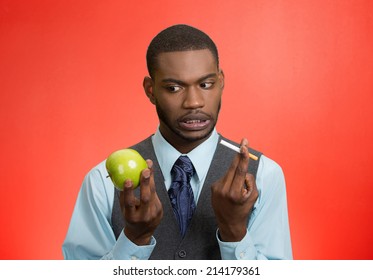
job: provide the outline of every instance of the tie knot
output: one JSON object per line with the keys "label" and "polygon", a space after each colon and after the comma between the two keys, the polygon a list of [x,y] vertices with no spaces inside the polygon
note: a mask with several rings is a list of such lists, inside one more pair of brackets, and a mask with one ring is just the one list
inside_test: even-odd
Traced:
{"label": "tie knot", "polygon": [[186,156],[180,156],[176,161],[173,166],[171,172],[173,179],[173,181],[186,182],[190,183],[190,180],[194,174],[195,170],[193,165],[189,158]]}

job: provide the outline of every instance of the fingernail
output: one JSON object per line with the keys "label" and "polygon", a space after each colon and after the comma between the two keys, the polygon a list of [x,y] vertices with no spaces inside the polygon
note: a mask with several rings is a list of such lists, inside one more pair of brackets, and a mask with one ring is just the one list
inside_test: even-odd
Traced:
{"label": "fingernail", "polygon": [[143,172],[143,175],[145,179],[148,179],[150,176],[150,170],[149,169],[145,169]]}
{"label": "fingernail", "polygon": [[125,180],[124,184],[125,188],[129,188],[132,187],[132,184],[131,180],[127,179],[128,180]]}
{"label": "fingernail", "polygon": [[248,141],[245,137],[243,140],[243,144],[244,146],[248,146]]}

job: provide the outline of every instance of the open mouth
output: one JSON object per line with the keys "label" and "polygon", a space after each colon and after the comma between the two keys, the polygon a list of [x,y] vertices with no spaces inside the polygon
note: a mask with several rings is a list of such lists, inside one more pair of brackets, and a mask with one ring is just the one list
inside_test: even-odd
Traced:
{"label": "open mouth", "polygon": [[209,125],[210,124],[210,120],[206,119],[185,119],[179,122],[181,127],[188,130],[199,130],[203,129]]}

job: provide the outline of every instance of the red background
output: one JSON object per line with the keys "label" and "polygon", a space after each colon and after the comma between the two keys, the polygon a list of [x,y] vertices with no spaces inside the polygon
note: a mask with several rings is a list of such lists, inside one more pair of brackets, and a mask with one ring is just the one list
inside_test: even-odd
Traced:
{"label": "red background", "polygon": [[258,1],[174,1],[108,1],[88,0],[42,1],[0,0],[0,49],[1,132],[0,259],[62,259],[61,247],[82,180],[87,171],[113,151],[133,144],[154,132],[158,123],[155,112],[142,90],[142,78],[146,75],[145,54],[148,43],[157,32],[171,24],[188,23],[209,33],[219,47],[222,67],[227,77],[218,131],[237,141],[246,136],[252,145],[277,161],[283,167],[286,177],[294,259],[373,259],[372,187],[373,139],[373,2],[368,0],[346,1]]}

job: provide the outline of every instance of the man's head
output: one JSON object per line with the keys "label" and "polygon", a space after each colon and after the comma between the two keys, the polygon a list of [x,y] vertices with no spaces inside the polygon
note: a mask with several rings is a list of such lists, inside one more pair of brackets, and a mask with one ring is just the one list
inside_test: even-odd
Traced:
{"label": "man's head", "polygon": [[154,74],[156,70],[158,65],[157,61],[159,54],[169,52],[185,51],[198,50],[208,49],[212,54],[216,62],[217,67],[219,68],[219,60],[218,51],[216,46],[209,36],[200,30],[193,27],[186,25],[180,24],[178,25],[174,25],[162,31],[157,35],[153,39],[150,44],[147,51],[146,57],[148,70],[150,77],[154,78]]}
{"label": "man's head", "polygon": [[183,25],[177,25],[163,31],[155,37],[151,43],[147,54],[150,77],[144,77],[143,86],[146,94],[150,101],[155,105],[160,123],[159,129],[165,139],[180,152],[187,153],[206,140],[211,134],[217,122],[221,103],[221,97],[224,86],[224,75],[218,65],[218,55],[215,45],[207,35],[195,28]]}

